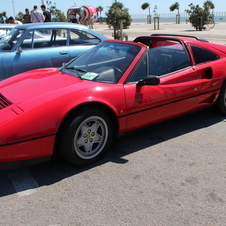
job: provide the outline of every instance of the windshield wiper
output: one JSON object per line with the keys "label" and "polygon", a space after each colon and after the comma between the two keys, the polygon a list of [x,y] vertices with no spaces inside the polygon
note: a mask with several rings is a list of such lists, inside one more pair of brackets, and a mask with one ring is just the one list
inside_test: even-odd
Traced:
{"label": "windshield wiper", "polygon": [[69,67],[71,66],[67,67],[66,68],[67,64],[65,63],[64,62],[62,66],[59,70],[64,73],[65,70],[72,70],[76,71],[77,76],[82,79],[81,74],[80,76],[79,72],[86,73],[86,71],[82,69],[74,67]]}
{"label": "windshield wiper", "polygon": [[65,67],[65,69],[71,69],[81,72],[85,73],[86,71],[87,70],[79,69],[81,68],[71,67]]}
{"label": "windshield wiper", "polygon": [[82,79],[81,74],[80,76],[79,72],[86,73],[86,71],[82,69],[73,67],[67,67],[64,69],[69,69],[70,70],[71,69],[76,71],[77,75],[80,79]]}

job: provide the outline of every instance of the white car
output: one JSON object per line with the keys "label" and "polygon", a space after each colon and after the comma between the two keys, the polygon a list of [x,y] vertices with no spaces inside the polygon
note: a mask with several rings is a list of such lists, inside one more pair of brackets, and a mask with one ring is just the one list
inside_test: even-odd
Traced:
{"label": "white car", "polygon": [[0,39],[9,32],[16,26],[18,25],[16,24],[0,24]]}

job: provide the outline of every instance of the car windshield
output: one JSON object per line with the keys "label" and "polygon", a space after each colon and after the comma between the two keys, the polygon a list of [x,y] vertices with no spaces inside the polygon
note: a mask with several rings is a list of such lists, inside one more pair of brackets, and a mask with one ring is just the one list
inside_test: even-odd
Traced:
{"label": "car windshield", "polygon": [[9,33],[2,37],[2,39],[0,41],[0,50],[11,50],[12,48],[16,43],[19,38],[24,32],[26,30],[18,29],[14,29],[16,28],[12,29]]}
{"label": "car windshield", "polygon": [[11,31],[13,29],[11,28],[3,27],[5,28],[0,28],[0,38],[1,38]]}
{"label": "car windshield", "polygon": [[77,76],[83,79],[106,83],[117,83],[133,60],[139,51],[140,51],[141,47],[133,44],[124,43],[116,42],[103,42],[88,51],[69,63],[65,65],[60,69],[63,73],[67,73],[72,75]]}

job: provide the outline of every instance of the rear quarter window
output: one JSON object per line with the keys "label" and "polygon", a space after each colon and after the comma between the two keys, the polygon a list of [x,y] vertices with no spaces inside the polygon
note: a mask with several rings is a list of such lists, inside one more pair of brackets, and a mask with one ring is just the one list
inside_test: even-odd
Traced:
{"label": "rear quarter window", "polygon": [[197,46],[191,45],[191,47],[193,54],[195,62],[195,64],[201,64],[207,62],[213,61],[219,59],[219,56],[215,53],[211,51]]}
{"label": "rear quarter window", "polygon": [[81,30],[70,30],[70,45],[81,44],[97,44],[101,42],[101,40],[95,36],[85,31]]}

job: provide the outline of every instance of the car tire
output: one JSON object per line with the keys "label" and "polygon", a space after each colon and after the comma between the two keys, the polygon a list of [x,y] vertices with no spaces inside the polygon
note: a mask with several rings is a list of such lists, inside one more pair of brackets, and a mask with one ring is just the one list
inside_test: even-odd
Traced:
{"label": "car tire", "polygon": [[109,147],[113,139],[113,128],[111,120],[109,116],[103,111],[93,108],[79,111],[76,115],[68,120],[64,125],[58,138],[58,150],[61,156],[70,162],[78,166],[86,166],[91,164],[95,162],[100,159]]}
{"label": "car tire", "polygon": [[225,81],[222,86],[219,96],[215,104],[215,108],[218,113],[223,114],[225,115],[226,113],[226,81]]}

